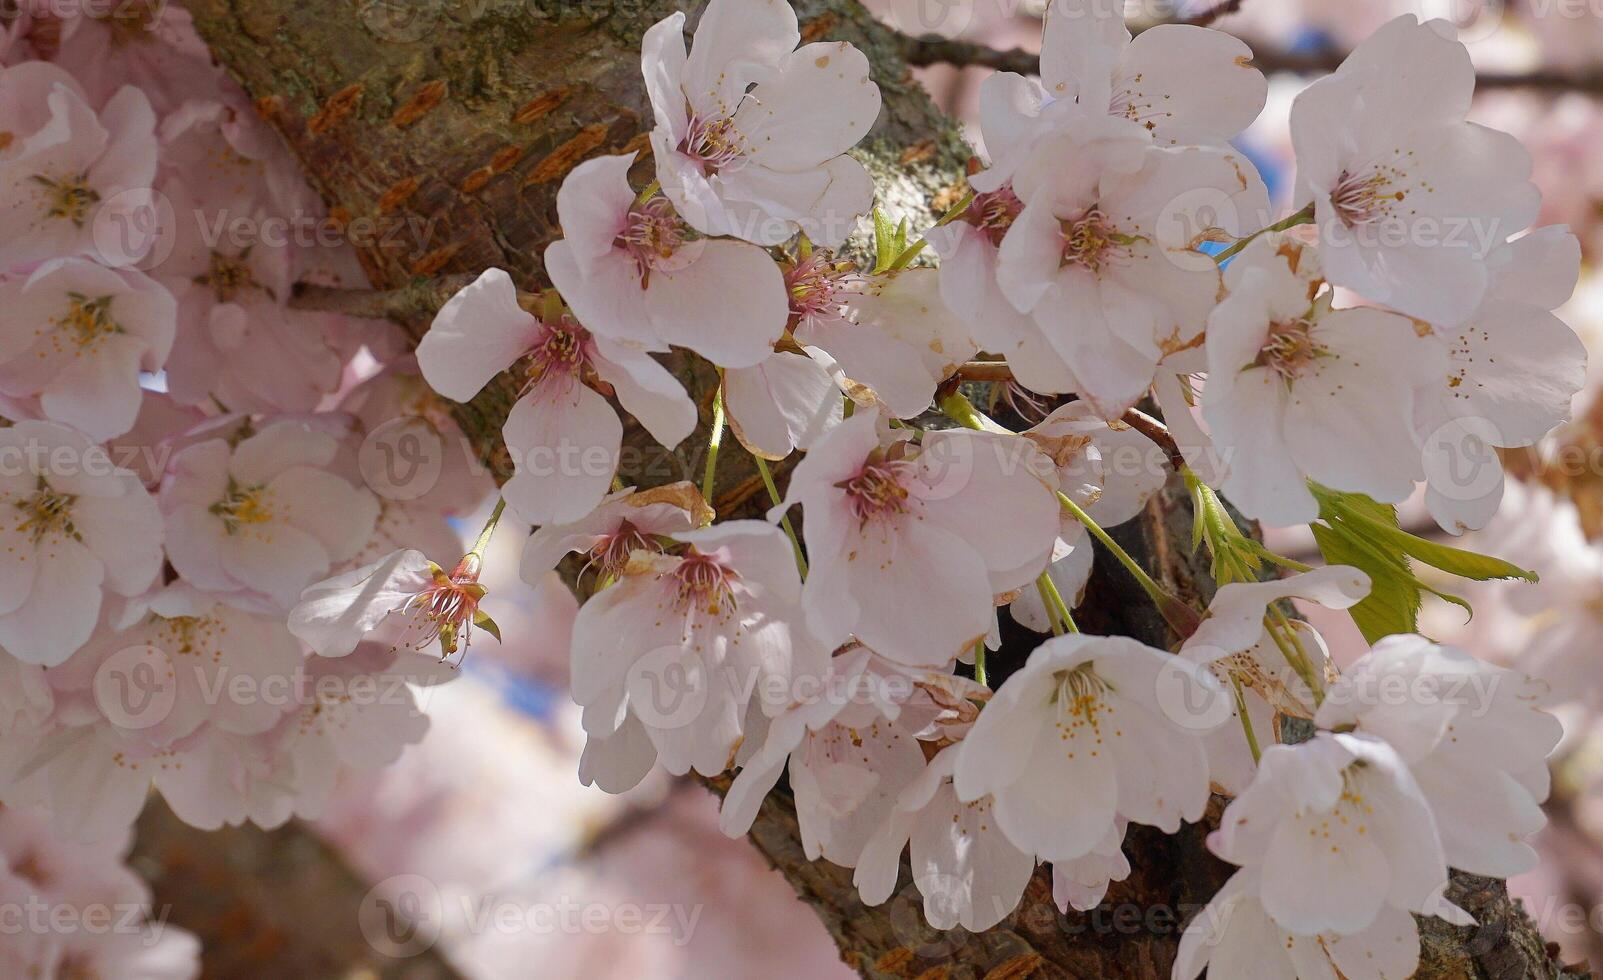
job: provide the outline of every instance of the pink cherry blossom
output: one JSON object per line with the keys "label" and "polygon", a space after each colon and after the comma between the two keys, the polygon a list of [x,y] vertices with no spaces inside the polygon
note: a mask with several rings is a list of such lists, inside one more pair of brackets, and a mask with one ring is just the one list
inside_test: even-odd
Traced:
{"label": "pink cherry blossom", "polygon": [[797,16],[785,0],[714,0],[706,6],[687,56],[683,41],[685,14],[674,13],[650,29],[644,38],[642,66],[657,125],[651,135],[659,183],[687,223],[706,234],[738,237],[760,245],[777,245],[801,232],[825,247],[837,247],[852,232],[856,218],[870,210],[874,185],[863,166],[844,154],[861,140],[879,116],[881,98],[863,53],[846,42],[817,42],[801,46]]}
{"label": "pink cherry blossom", "polygon": [[1513,136],[1465,121],[1476,83],[1469,53],[1445,20],[1421,24],[1410,14],[1389,22],[1356,48],[1336,72],[1313,83],[1297,97],[1291,111],[1291,132],[1297,160],[1296,204],[1313,204],[1329,280],[1402,312],[1448,326],[1458,325],[1475,310],[1487,289],[1489,251],[1532,223],[1537,214],[1540,196],[1530,181],[1531,157]]}
{"label": "pink cherry blossom", "polygon": [[1195,343],[1220,295],[1220,275],[1213,260],[1194,249],[1199,242],[1220,233],[1238,234],[1256,227],[1268,210],[1266,190],[1251,163],[1234,151],[1210,148],[1141,148],[1134,171],[1127,169],[1132,140],[1125,135],[1081,143],[1067,134],[1046,141],[1032,153],[1044,163],[1070,153],[1071,166],[1054,166],[1036,190],[1027,192],[1016,177],[1014,185],[1026,205],[1001,239],[996,274],[1002,292],[1018,311],[1032,315],[1036,326],[1075,376],[1077,390],[1104,418],[1115,419],[1147,392],[1162,359]]}
{"label": "pink cherry blossom", "polygon": [[1417,923],[1409,913],[1387,905],[1367,928],[1348,934],[1295,935],[1267,915],[1258,897],[1260,872],[1245,868],[1235,874],[1193,919],[1183,934],[1172,975],[1175,980],[1195,980],[1206,966],[1212,976],[1260,977],[1269,980],[1408,980],[1418,968],[1420,945]]}
{"label": "pink cherry blossom", "polygon": [[1551,312],[1569,300],[1580,269],[1580,243],[1563,227],[1542,228],[1500,247],[1488,261],[1488,289],[1482,302],[1461,327],[1435,330],[1434,336],[1447,348],[1448,371],[1416,389],[1413,428],[1423,447],[1428,490],[1425,501],[1440,525],[1453,534],[1485,526],[1496,511],[1503,492],[1502,466],[1495,449],[1531,446],[1571,416],[1572,401],[1585,384],[1587,352],[1576,332]]}
{"label": "pink cherry blossom", "polygon": [[802,354],[779,350],[754,367],[726,371],[724,378],[724,402],[732,434],[753,454],[772,460],[784,459],[797,449],[805,451],[844,418],[844,405],[839,388],[821,351],[815,349]]}
{"label": "pink cherry blossom", "polygon": [[1004,832],[990,796],[964,803],[954,791],[952,777],[964,746],[960,744],[943,749],[899,794],[894,811],[864,849],[854,879],[865,905],[881,905],[895,889],[903,847],[910,847],[913,884],[923,894],[925,919],[936,929],[964,928],[977,933],[995,926],[1017,907],[1037,863],[1031,854],[1015,845]]}
{"label": "pink cherry blossom", "polygon": [[[1441,898],[1448,881],[1447,863],[1428,800],[1394,748],[1372,735],[1319,733],[1309,742],[1265,747],[1257,778],[1229,807],[1208,845],[1219,857],[1258,872],[1253,893],[1267,915],[1285,931],[1307,936],[1329,932],[1350,935],[1369,929],[1389,910],[1445,917],[1463,925],[1470,917]],[[1322,887],[1306,888],[1311,875]]]}
{"label": "pink cherry blossom", "polygon": [[1239,282],[1208,317],[1208,381],[1202,397],[1203,414],[1226,472],[1220,490],[1246,514],[1277,527],[1311,522],[1319,512],[1307,480],[1392,503],[1407,499],[1423,469],[1411,428],[1414,384],[1439,376],[1446,356],[1404,316],[1368,308],[1332,310],[1330,293],[1316,295],[1308,280],[1287,263],[1300,261],[1263,239],[1232,260],[1241,266]]}
{"label": "pink cherry blossom", "polygon": [[449,573],[416,550],[394,552],[377,561],[310,586],[289,614],[289,629],[319,655],[329,657],[347,656],[365,639],[388,641],[392,647],[422,652],[438,642],[442,660],[468,648],[474,626],[498,634],[495,624],[479,607],[487,590],[478,581],[483,557],[467,554]]}
{"label": "pink cherry blossom", "polygon": [[1546,759],[1564,733],[1557,719],[1539,706],[1546,696],[1545,686],[1529,677],[1482,662],[1456,648],[1437,645],[1417,635],[1396,635],[1384,639],[1333,684],[1315,720],[1324,729],[1351,728],[1386,739],[1408,764],[1432,810],[1448,864],[1471,873],[1507,878],[1532,869],[1538,857],[1526,840],[1547,823],[1541,807],[1551,787]]}
{"label": "pink cherry blossom", "polygon": [[627,180],[635,156],[603,156],[580,165],[564,181],[556,199],[564,237],[548,247],[544,257],[550,279],[583,324],[600,337],[649,350],[665,350],[668,345],[685,347],[726,368],[751,368],[770,356],[785,327],[787,303],[783,279],[773,260],[761,249],[747,243],[699,237],[681,221],[668,198],[657,196],[641,202]]}
{"label": "pink cherry blossom", "polygon": [[285,419],[191,445],[177,454],[158,498],[166,528],[168,558],[180,576],[198,588],[248,608],[286,610],[297,602],[303,589],[355,555],[370,536],[379,507],[373,495],[332,472],[340,442],[332,435],[300,420]]}
{"label": "pink cherry blossom", "polygon": [[1036,451],[1029,441],[990,433],[959,431],[927,432],[918,448],[903,440],[883,439],[875,413],[861,410],[821,439],[793,472],[783,507],[802,505],[806,543],[812,566],[803,594],[809,622],[820,639],[837,644],[853,634],[882,655],[910,666],[942,667],[989,633],[994,618],[992,596],[1026,586],[1046,567],[1060,523],[1058,502],[1038,475],[1051,467],[1030,465]]}
{"label": "pink cherry blossom", "polygon": [[669,772],[715,775],[730,767],[748,729],[748,710],[755,719],[780,713],[804,678],[821,679],[827,668],[827,651],[807,630],[801,611],[801,585],[789,544],[778,528],[756,521],[736,521],[676,535],[679,554],[636,552],[617,583],[603,589],[582,606],[573,630],[571,690],[575,701],[584,707],[584,726],[589,735],[612,739],[631,715],[638,720]]}
{"label": "pink cherry blossom", "polygon": [[516,472],[503,488],[504,497],[520,517],[533,524],[570,523],[591,511],[607,493],[617,469],[623,430],[616,412],[591,385],[602,382],[614,391],[620,403],[666,447],[672,449],[696,428],[697,411],[678,381],[648,354],[591,333],[566,313],[543,319],[522,310],[509,275],[492,268],[446,303],[418,348],[419,365],[432,388],[459,403],[471,400],[496,374],[527,358],[527,387],[508,417],[503,432]]}
{"label": "pink cherry blossom", "polygon": [[57,257],[89,255],[108,265],[126,266],[142,258],[151,243],[148,236],[122,234],[150,212],[157,161],[155,115],[145,94],[133,86],[123,86],[101,107],[92,106],[79,84],[60,67],[32,60],[0,70],[0,131],[8,135],[0,160],[0,267],[8,268]]}
{"label": "pink cherry blossom", "polygon": [[573,524],[541,526],[525,542],[521,564],[521,577],[532,584],[557,567],[558,563],[570,553],[586,556],[586,570],[593,570],[599,581],[614,580],[623,575],[636,551],[662,551],[663,541],[711,522],[711,513],[693,484],[679,483],[643,491],[627,488],[608,495],[595,509]]}
{"label": "pink cherry blossom", "polygon": [[62,663],[88,640],[102,607],[103,595],[134,596],[149,588],[161,568],[161,529],[155,503],[134,474],[116,467],[103,450],[76,431],[56,423],[28,421],[0,431],[0,495],[7,520],[0,528],[9,557],[0,580],[0,646],[25,663],[53,666]]}
{"label": "pink cherry blossom", "polygon": [[120,436],[133,427],[141,402],[140,373],[161,371],[173,344],[177,309],[171,294],[156,282],[132,270],[112,270],[81,259],[63,259],[42,264],[29,276],[0,281],[0,303],[8,312],[0,331],[0,394],[6,399],[2,410],[11,418],[45,417],[73,426],[95,439]]}
{"label": "pink cherry blossom", "polygon": [[968,325],[946,308],[940,298],[939,272],[925,267],[877,276],[856,273],[831,262],[823,253],[818,252],[794,266],[787,276],[795,322],[792,335],[817,360],[832,360],[845,379],[848,391],[867,386],[858,396],[883,405],[895,418],[914,418],[929,407],[936,387],[978,350]]}
{"label": "pink cherry blossom", "polygon": [[1182,820],[1197,821],[1209,797],[1206,763],[1194,718],[1173,718],[1162,699],[1165,689],[1181,687],[1216,701],[1225,697],[1216,680],[1202,669],[1129,638],[1068,635],[1046,641],[997,691],[960,747],[954,770],[956,797],[966,801],[995,796],[995,820],[1014,845],[1046,861],[1069,861],[1095,851],[1120,818],[1176,832]]}
{"label": "pink cherry blossom", "polygon": [[1080,912],[1089,912],[1101,904],[1111,883],[1125,880],[1131,872],[1131,867],[1123,852],[1126,824],[1121,820],[1115,823],[1101,842],[1091,851],[1076,860],[1053,862],[1053,898],[1060,911],[1067,913],[1070,908]]}

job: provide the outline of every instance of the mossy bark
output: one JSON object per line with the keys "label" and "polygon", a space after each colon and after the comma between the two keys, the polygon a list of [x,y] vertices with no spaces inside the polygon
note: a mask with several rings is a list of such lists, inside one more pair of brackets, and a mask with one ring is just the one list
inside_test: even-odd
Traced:
{"label": "mossy bark", "polygon": [[[265,116],[283,135],[340,223],[370,232],[358,246],[365,269],[377,288],[402,289],[439,276],[506,268],[525,290],[543,288],[540,253],[558,234],[554,195],[564,175],[591,155],[650,150],[642,135],[651,120],[637,61],[643,31],[678,5],[660,0],[560,3],[549,0],[336,0],[189,0],[198,29]],[[845,869],[804,859],[791,802],[777,793],[766,804],[750,837],[829,928],[847,962],[867,977],[972,977],[1165,978],[1172,964],[1180,921],[1208,898],[1230,870],[1205,852],[1202,826],[1171,837],[1136,828],[1126,845],[1136,871],[1096,914],[1062,916],[1053,909],[1046,869],[1037,875],[1015,917],[982,935],[932,933],[922,926],[911,886],[879,909],[861,906]],[[877,177],[882,207],[917,224],[953,202],[968,154],[955,125],[935,108],[909,73],[903,40],[874,21],[856,0],[796,0],[805,38],[849,40],[868,52],[885,98],[883,117],[857,154]],[[1423,977],[1507,980],[1561,977],[1539,937],[1496,883],[1463,880],[1459,895],[1484,924],[1477,932],[1429,928]],[[1207,589],[1206,571],[1193,560],[1184,493],[1173,487],[1144,518],[1119,531],[1124,544],[1181,594],[1199,595]],[[1167,645],[1170,638],[1140,591],[1112,561],[1102,561],[1079,616],[1086,626]],[[505,378],[457,413],[463,427],[501,474],[507,472],[498,430],[516,395],[516,382]],[[648,485],[695,475],[705,428],[676,455],[653,450],[637,426],[630,426],[626,477]],[[725,516],[749,509],[762,488],[744,453],[724,452],[714,501]],[[717,377],[706,365],[676,356],[668,361],[703,407],[705,427]],[[1021,637],[993,659],[999,666],[1023,661],[1030,642]],[[427,327],[427,316],[406,323],[415,335]],[[636,172],[642,187],[649,178],[649,161]]]}

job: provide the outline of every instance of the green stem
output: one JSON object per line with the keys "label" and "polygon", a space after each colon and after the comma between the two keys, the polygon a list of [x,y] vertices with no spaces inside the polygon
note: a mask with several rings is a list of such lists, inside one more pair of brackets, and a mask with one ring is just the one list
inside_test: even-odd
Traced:
{"label": "green stem", "polygon": [[1233,686],[1238,715],[1255,765],[1261,761],[1261,749],[1247,707],[1244,694],[1240,680],[1232,674],[1231,679]]}
{"label": "green stem", "polygon": [[[1193,608],[1166,591],[1115,541],[1070,498],[1061,491],[1056,491],[1060,504],[1089,530],[1094,537],[1126,568],[1152,600],[1167,623],[1183,638],[1191,637],[1202,619]],[[983,417],[968,399],[960,392],[953,392],[940,403],[941,410],[955,421],[967,428],[979,431],[994,431],[999,427]]]}
{"label": "green stem", "polygon": [[[808,573],[808,567],[802,547],[787,513],[781,516],[781,526],[792,544],[799,571],[804,581]],[[763,457],[753,454],[753,458],[772,502],[777,506],[783,502],[767,461]]]}
{"label": "green stem", "polygon": [[1262,235],[1267,233],[1283,231],[1296,226],[1313,223],[1315,219],[1315,205],[1311,203],[1299,211],[1280,221],[1237,241],[1223,251],[1214,256],[1215,262],[1221,264],[1233,257]]}
{"label": "green stem", "polygon": [[986,660],[987,652],[985,642],[982,638],[975,645],[975,662],[974,666],[975,680],[980,684],[988,687]]}
{"label": "green stem", "polygon": [[481,531],[472,549],[464,557],[473,556],[482,560],[505,509],[506,505],[504,498],[499,498],[490,516]]}
{"label": "green stem", "polygon": [[1317,708],[1322,704],[1324,697],[1323,685],[1311,660],[1285,615],[1277,608],[1270,606],[1265,624],[1271,637],[1285,658],[1309,688]]}
{"label": "green stem", "polygon": [[710,506],[713,496],[717,461],[725,426],[725,411],[721,383],[715,394],[713,405],[713,419],[701,489],[703,498]]}
{"label": "green stem", "polygon": [[1044,605],[1052,631],[1055,636],[1063,636],[1068,630],[1061,620],[1048,590],[1047,576],[1044,572],[1036,581],[1035,585]]}
{"label": "green stem", "polygon": [[1055,624],[1061,622],[1067,632],[1078,634],[1079,630],[1070,610],[1053,580],[1048,572],[1043,572],[1036,582],[1038,590],[1047,606],[1049,614]]}

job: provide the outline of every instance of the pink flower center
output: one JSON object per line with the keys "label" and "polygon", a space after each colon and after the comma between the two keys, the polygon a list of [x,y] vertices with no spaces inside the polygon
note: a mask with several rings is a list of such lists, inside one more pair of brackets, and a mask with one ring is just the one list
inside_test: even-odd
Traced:
{"label": "pink flower center", "polygon": [[443,659],[470,645],[472,628],[478,618],[478,608],[487,590],[477,583],[481,564],[477,554],[464,557],[450,574],[431,564],[433,576],[430,584],[410,597],[400,610],[413,618],[407,632],[410,641],[407,646],[420,651],[436,642],[440,644]]}
{"label": "pink flower center", "polygon": [[623,521],[613,533],[604,536],[592,547],[586,568],[594,567],[604,577],[617,578],[622,575],[632,553],[639,550],[660,551],[652,539],[627,521]]}
{"label": "pink flower center", "polygon": [[745,153],[742,135],[735,128],[731,118],[708,119],[692,116],[687,133],[678,150],[698,161],[709,175],[730,167],[742,159]]}
{"label": "pink flower center", "polygon": [[531,385],[551,377],[578,378],[589,361],[589,333],[565,314],[556,322],[545,321],[541,324],[543,331],[530,354],[529,380]]}
{"label": "pink flower center", "polygon": [[1101,209],[1093,208],[1081,218],[1063,223],[1062,234],[1064,240],[1062,264],[1079,266],[1097,274],[1107,265],[1129,255],[1129,246],[1145,239],[1120,233]]}
{"label": "pink flower center", "polygon": [[678,216],[669,199],[659,196],[631,209],[627,216],[625,228],[618,238],[618,245],[630,253],[635,260],[643,277],[652,267],[670,259],[690,237],[688,228]]}
{"label": "pink flower center", "polygon": [[1108,688],[1107,683],[1096,674],[1090,665],[1085,665],[1056,674],[1057,683],[1051,695],[1059,713],[1055,723],[1061,739],[1066,741],[1078,735],[1092,734],[1100,740],[1101,714],[1108,709],[1103,697]]}
{"label": "pink flower center", "polygon": [[71,509],[76,499],[76,495],[61,493],[53,489],[41,475],[37,481],[35,493],[30,497],[14,501],[14,505],[21,515],[21,519],[16,528],[18,532],[29,534],[34,542],[40,542],[46,537],[59,533],[77,539],[78,533],[71,518]]}
{"label": "pink flower center", "polygon": [[78,174],[56,180],[40,175],[34,175],[31,180],[46,190],[46,218],[65,218],[77,227],[82,227],[90,208],[101,200],[98,192],[87,184],[87,174]]}
{"label": "pink flower center", "polygon": [[992,246],[999,246],[1010,228],[1023,210],[1023,205],[1009,184],[995,191],[977,194],[965,214],[965,220],[985,233]]}
{"label": "pink flower center", "polygon": [[699,552],[692,548],[685,555],[677,567],[670,573],[676,588],[676,607],[682,611],[704,611],[711,616],[719,616],[735,609],[734,585],[738,582],[739,575],[713,557]]}
{"label": "pink flower center", "polygon": [[817,316],[836,316],[842,313],[840,295],[847,278],[853,274],[849,265],[837,264],[828,253],[819,250],[799,262],[785,273],[785,281],[789,295],[791,316],[801,319]]}
{"label": "pink flower center", "polygon": [[1406,198],[1408,191],[1395,188],[1396,181],[1405,177],[1404,172],[1385,165],[1365,174],[1355,175],[1343,171],[1331,193],[1331,203],[1338,217],[1348,229],[1388,217],[1396,206]]}
{"label": "pink flower center", "polygon": [[1311,324],[1306,318],[1293,321],[1273,324],[1267,341],[1260,351],[1258,363],[1269,368],[1289,381],[1301,377],[1317,358],[1326,354],[1326,350],[1315,341],[1311,333]]}
{"label": "pink flower center", "polygon": [[908,513],[910,496],[906,483],[910,479],[914,465],[911,461],[869,461],[857,475],[837,485],[846,492],[847,504],[862,525],[870,521]]}

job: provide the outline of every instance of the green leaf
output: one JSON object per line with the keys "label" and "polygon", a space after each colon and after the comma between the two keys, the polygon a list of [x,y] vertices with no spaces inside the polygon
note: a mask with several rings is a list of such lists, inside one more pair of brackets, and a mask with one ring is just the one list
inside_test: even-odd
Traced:
{"label": "green leaf", "polygon": [[900,255],[901,249],[897,247],[895,227],[882,209],[876,207],[873,212],[876,259],[874,273],[879,274],[888,271]]}
{"label": "green leaf", "polygon": [[1350,528],[1337,521],[1327,525],[1313,524],[1311,529],[1322,554],[1328,564],[1350,565],[1363,571],[1371,578],[1371,592],[1368,596],[1348,611],[1367,642],[1372,644],[1389,635],[1416,632],[1423,598],[1421,586],[1413,575],[1406,556],[1390,557],[1353,537]]}
{"label": "green leaf", "polygon": [[[1417,560],[1453,575],[1477,581],[1500,579],[1519,579],[1534,583],[1539,579],[1537,574],[1497,558],[1441,544],[1407,533],[1396,526],[1393,508],[1393,521],[1389,525],[1370,515],[1369,509],[1348,499],[1339,499],[1334,504],[1342,518],[1376,535]],[[1377,507],[1371,499],[1361,498],[1364,504]]]}

